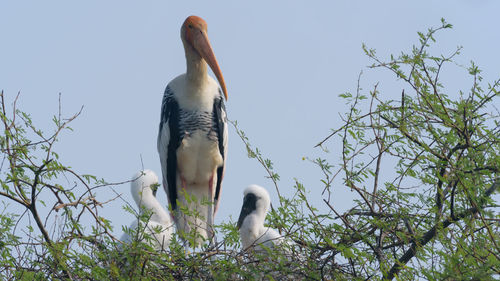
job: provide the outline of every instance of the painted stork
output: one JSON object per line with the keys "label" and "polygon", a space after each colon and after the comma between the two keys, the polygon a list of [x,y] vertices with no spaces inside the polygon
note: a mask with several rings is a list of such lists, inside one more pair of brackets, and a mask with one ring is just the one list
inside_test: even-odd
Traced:
{"label": "painted stork", "polygon": [[[131,184],[131,192],[141,214],[146,211],[151,212],[151,216],[144,228],[144,232],[152,237],[151,244],[156,250],[166,250],[170,242],[173,231],[173,226],[169,215],[157,200],[155,196],[158,184],[158,178],[154,172],[150,170],[144,170],[134,175]],[[123,242],[128,243],[134,239],[126,232],[121,239]],[[135,221],[130,228],[133,229],[137,229],[139,225],[139,221]]]}
{"label": "painted stork", "polygon": [[[168,197],[170,206],[175,223],[180,234],[188,233],[194,230],[198,237],[195,243],[199,244],[204,239],[213,238],[212,226],[219,202],[222,181],[224,173],[227,148],[227,122],[224,101],[227,97],[225,82],[209,41],[207,34],[207,24],[201,17],[191,16],[186,19],[181,28],[181,38],[184,46],[187,68],[186,73],[180,75],[168,83],[163,98],[161,110],[161,118],[157,145],[162,168],[163,180],[163,185]],[[208,75],[207,64],[211,68],[219,83]],[[188,213],[181,211],[181,207],[187,207]]]}
{"label": "painted stork", "polygon": [[264,226],[264,222],[270,205],[270,199],[269,194],[265,188],[257,185],[249,185],[244,191],[244,197],[243,204],[237,224],[240,233],[240,237],[242,242],[243,250],[248,251],[258,251],[263,252],[262,246],[271,249],[280,244],[285,240],[276,230]]}

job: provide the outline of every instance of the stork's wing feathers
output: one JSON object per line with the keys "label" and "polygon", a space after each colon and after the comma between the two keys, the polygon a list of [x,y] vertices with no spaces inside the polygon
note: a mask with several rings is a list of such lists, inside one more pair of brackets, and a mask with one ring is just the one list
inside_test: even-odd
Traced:
{"label": "stork's wing feathers", "polygon": [[[176,152],[180,145],[181,137],[179,129],[179,106],[170,87],[167,86],[162,102],[161,117],[158,139],[158,151],[160,155],[160,160],[162,168],[163,180],[163,185],[169,201],[172,210],[176,210],[178,196],[176,187],[177,171],[177,154]],[[222,180],[224,175],[227,150],[227,143],[228,133],[226,112],[224,103],[224,99],[219,89],[220,94],[214,101],[212,115],[218,139],[218,143],[219,151],[223,159],[223,165],[217,168],[217,179],[214,202],[215,202],[214,213],[217,211],[221,189]]]}
{"label": "stork's wing feathers", "polygon": [[217,179],[214,202],[215,202],[214,211],[214,215],[218,208],[219,200],[225,168],[226,163],[227,145],[228,133],[227,122],[227,118],[224,101],[221,90],[219,89],[220,96],[215,99],[213,107],[214,121],[217,126],[218,144],[220,153],[223,159],[223,163],[222,166],[217,168]]}
{"label": "stork's wing feathers", "polygon": [[176,179],[177,173],[177,156],[176,151],[180,144],[179,127],[179,105],[175,99],[172,91],[168,85],[164,94],[162,103],[160,125],[159,124],[158,147],[163,177],[163,184],[165,191],[168,195],[169,202],[173,211],[176,209],[177,201]]}

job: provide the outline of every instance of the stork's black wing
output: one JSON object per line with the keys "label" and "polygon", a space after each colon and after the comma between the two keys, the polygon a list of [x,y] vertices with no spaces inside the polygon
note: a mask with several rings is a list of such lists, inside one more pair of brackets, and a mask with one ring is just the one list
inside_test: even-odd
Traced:
{"label": "stork's black wing", "polygon": [[158,151],[160,155],[160,160],[162,169],[163,181],[163,185],[169,201],[172,210],[175,210],[177,206],[177,196],[178,198],[176,187],[177,165],[177,156],[176,152],[180,144],[179,123],[179,105],[175,99],[172,91],[168,85],[163,97],[161,112],[161,118],[159,128],[158,143]]}
{"label": "stork's black wing", "polygon": [[221,92],[219,88],[219,96],[215,99],[213,107],[213,121],[215,122],[217,129],[218,143],[219,151],[223,159],[223,165],[217,168],[217,180],[214,200],[215,204],[214,213],[217,211],[224,173],[226,161],[227,145],[228,134],[227,123],[227,119],[224,101],[224,99]]}

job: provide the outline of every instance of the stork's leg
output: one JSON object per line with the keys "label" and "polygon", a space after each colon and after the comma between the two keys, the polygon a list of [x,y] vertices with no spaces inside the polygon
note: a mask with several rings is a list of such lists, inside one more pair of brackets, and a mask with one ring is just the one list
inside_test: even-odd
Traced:
{"label": "stork's leg", "polygon": [[[175,222],[173,223],[177,223],[175,214],[175,210],[171,210],[171,207],[170,209],[168,204],[166,207],[166,208],[169,212],[171,220]],[[165,183],[165,182],[164,180],[162,184],[164,189],[166,193],[168,193],[167,191],[168,189]]]}
{"label": "stork's leg", "polygon": [[181,180],[181,186],[183,190],[184,191],[185,191],[187,187],[187,183],[185,179],[181,176],[180,178]]}
{"label": "stork's leg", "polygon": [[214,210],[213,199],[213,175],[212,175],[209,180],[208,197],[208,201],[209,203],[207,207],[207,233],[211,243],[214,241],[214,230],[213,232],[214,217],[213,208]]}
{"label": "stork's leg", "polygon": [[[189,223],[189,221],[186,214],[184,214],[178,207],[178,212],[179,212],[183,219],[183,231],[186,233],[190,233],[191,229],[191,227]],[[181,174],[180,179],[182,191],[182,197],[179,197],[180,200],[187,203],[185,196],[187,196],[187,191],[186,193],[187,187],[187,183],[183,176]]]}

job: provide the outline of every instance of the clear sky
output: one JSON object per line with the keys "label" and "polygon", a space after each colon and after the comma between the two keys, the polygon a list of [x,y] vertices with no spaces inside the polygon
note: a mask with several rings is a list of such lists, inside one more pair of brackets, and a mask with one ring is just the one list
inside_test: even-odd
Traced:
{"label": "clear sky", "polygon": [[[398,98],[402,88],[387,71],[365,69],[370,63],[361,50],[362,42],[376,49],[381,57],[406,51],[418,42],[416,32],[439,25],[442,17],[454,25],[453,29],[439,35],[437,49],[448,54],[458,45],[464,46],[459,62],[466,66],[472,59],[482,68],[486,82],[500,77],[500,38],[498,13],[500,9],[500,1],[489,0],[473,1],[245,1],[62,1],[0,1],[0,88],[11,102],[20,91],[19,107],[32,115],[36,125],[48,132],[52,130],[50,120],[58,109],[58,97],[61,92],[63,114],[68,117],[84,106],[83,114],[72,124],[75,132],[64,132],[56,148],[63,162],[81,173],[92,174],[112,182],[127,180],[143,166],[160,174],[160,164],[156,149],[156,142],[162,95],[167,82],[185,71],[185,59],[179,32],[182,23],[188,15],[200,15],[208,24],[208,33],[226,81],[229,97],[226,106],[229,118],[238,122],[253,144],[261,149],[264,155],[274,161],[276,170],[281,176],[280,187],[286,195],[296,178],[305,183],[315,203],[320,204],[320,171],[302,157],[316,157],[324,154],[313,146],[342,122],[338,115],[347,109],[338,94],[349,91],[354,92],[359,71],[363,70],[362,87],[368,89],[378,81],[384,98]],[[217,222],[237,219],[241,205],[243,188],[253,182],[267,187],[275,201],[276,194],[264,171],[255,160],[248,159],[244,145],[230,127],[228,161]],[[122,200],[107,206],[107,213],[116,225],[115,233],[120,234],[122,224],[128,225],[132,220],[131,214],[123,215]],[[457,72],[461,78],[446,77],[450,90],[468,89],[470,81],[463,81],[464,73]],[[349,190],[340,185],[336,187],[335,202],[341,206],[350,206]],[[331,153],[325,156],[334,164],[338,158],[340,147],[329,146]],[[127,200],[132,202],[128,185],[114,187]],[[103,202],[113,193],[100,193]],[[166,195],[162,192],[158,198],[166,205]]]}

